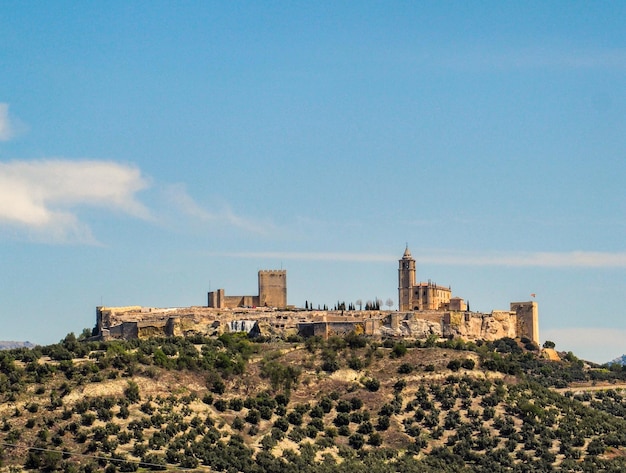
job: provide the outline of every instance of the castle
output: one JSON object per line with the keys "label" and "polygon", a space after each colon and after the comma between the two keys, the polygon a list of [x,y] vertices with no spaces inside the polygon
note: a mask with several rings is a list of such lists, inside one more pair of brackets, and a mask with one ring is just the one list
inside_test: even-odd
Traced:
{"label": "castle", "polygon": [[208,293],[208,307],[213,308],[261,307],[270,307],[285,308],[287,304],[286,270],[262,270],[258,272],[258,295],[254,296],[225,296],[225,289],[219,289]]}
{"label": "castle", "polygon": [[440,286],[429,281],[416,283],[416,263],[407,247],[399,261],[398,278],[399,311],[369,310],[318,310],[294,308],[287,305],[287,282],[285,270],[262,270],[258,272],[258,295],[238,296],[226,296],[224,289],[209,292],[207,306],[180,308],[149,308],[137,306],[119,307],[96,307],[96,332],[101,339],[162,336],[217,335],[226,331],[244,331],[254,335],[283,336],[293,334],[328,337],[334,335],[345,335],[352,332],[381,337],[388,336],[420,339],[435,335],[441,337],[459,337],[469,340],[494,340],[504,337],[527,338],[539,345],[537,302],[511,302],[509,310],[494,310],[488,313],[471,312],[462,298],[452,296],[451,288]]}

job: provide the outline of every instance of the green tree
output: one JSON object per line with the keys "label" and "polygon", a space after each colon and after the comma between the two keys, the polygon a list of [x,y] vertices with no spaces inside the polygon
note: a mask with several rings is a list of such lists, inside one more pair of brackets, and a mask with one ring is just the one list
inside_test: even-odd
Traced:
{"label": "green tree", "polygon": [[135,403],[140,401],[141,399],[139,391],[139,386],[135,381],[129,380],[127,386],[124,390],[124,394],[127,400],[131,403]]}

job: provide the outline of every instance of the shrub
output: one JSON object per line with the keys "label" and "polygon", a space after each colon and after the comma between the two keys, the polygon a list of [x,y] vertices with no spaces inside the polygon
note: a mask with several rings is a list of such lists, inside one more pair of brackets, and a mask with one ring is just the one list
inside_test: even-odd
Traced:
{"label": "shrub", "polygon": [[139,392],[139,388],[137,383],[131,380],[130,382],[129,380],[127,386],[124,390],[124,394],[127,400],[131,403],[137,402],[141,400]]}
{"label": "shrub", "polygon": [[340,368],[339,362],[336,359],[332,358],[328,358],[323,361],[321,368],[323,370],[331,373],[339,370]]}
{"label": "shrub", "polygon": [[373,378],[368,378],[363,381],[363,384],[369,391],[374,392],[378,391],[380,387],[380,383],[377,379]]}
{"label": "shrub", "polygon": [[356,397],[352,397],[350,400],[352,410],[357,410],[362,408],[363,406],[363,402],[360,398]]}
{"label": "shrub", "polygon": [[395,383],[393,387],[396,392],[400,392],[405,388],[407,384],[405,380],[404,379],[400,379]]}
{"label": "shrub", "polygon": [[322,409],[324,413],[328,413],[332,410],[333,406],[333,400],[330,398],[325,396],[320,400],[319,407]]}
{"label": "shrub", "polygon": [[358,449],[362,448],[365,442],[363,435],[359,433],[356,433],[351,435],[348,439],[348,442],[351,447],[358,450]]}
{"label": "shrub", "polygon": [[217,378],[219,379],[214,379],[211,385],[210,389],[213,393],[222,395],[225,391],[225,385],[224,383],[221,379]]}
{"label": "shrub", "polygon": [[382,443],[382,436],[377,432],[372,432],[369,437],[368,440],[368,444],[377,447],[375,446],[380,446]]}
{"label": "shrub", "polygon": [[339,427],[337,431],[340,436],[347,437],[351,435],[351,431],[349,425],[343,425]]}
{"label": "shrub", "polygon": [[405,344],[400,342],[401,343],[396,343],[393,347],[391,356],[393,357],[391,358],[398,358],[404,356],[407,352],[407,348]]}
{"label": "shrub", "polygon": [[348,367],[356,371],[363,369],[364,365],[363,361],[360,358],[356,357],[351,357],[348,361]]}
{"label": "shrub", "polygon": [[291,411],[287,416],[288,423],[298,426],[302,424],[302,414],[295,410]]}
{"label": "shrub", "polygon": [[228,402],[223,399],[218,399],[218,400],[214,402],[214,406],[218,411],[222,412],[226,410],[228,406]]}
{"label": "shrub", "polygon": [[240,398],[234,398],[229,401],[229,408],[234,411],[241,411],[243,407],[243,400]]}
{"label": "shrub", "polygon": [[233,429],[238,430],[242,430],[244,426],[244,423],[241,418],[237,416],[233,421],[232,425]]}
{"label": "shrub", "polygon": [[340,400],[337,405],[336,408],[337,412],[350,412],[352,409],[352,405],[349,401],[345,400]]}
{"label": "shrub", "polygon": [[273,426],[279,430],[286,433],[289,428],[289,423],[287,419],[283,417],[280,417],[274,422]]}
{"label": "shrub", "polygon": [[380,431],[384,431],[388,429],[390,425],[390,417],[385,415],[381,416],[379,416],[378,421],[376,428],[376,429]]}
{"label": "shrub", "polygon": [[350,348],[364,348],[367,344],[367,338],[362,335],[358,335],[354,332],[352,332],[346,336],[345,340],[347,344]]}
{"label": "shrub", "polygon": [[363,434],[368,434],[372,433],[374,429],[372,424],[368,421],[367,421],[360,424],[357,430],[358,433]]}
{"label": "shrub", "polygon": [[339,427],[347,425],[350,423],[350,419],[349,414],[345,413],[346,412],[341,412],[339,413],[338,413],[333,422],[337,427]]}

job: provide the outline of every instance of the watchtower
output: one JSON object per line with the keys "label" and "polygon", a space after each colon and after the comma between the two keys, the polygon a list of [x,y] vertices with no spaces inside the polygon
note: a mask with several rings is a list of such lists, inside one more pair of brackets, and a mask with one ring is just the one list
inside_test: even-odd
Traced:
{"label": "watchtower", "polygon": [[511,302],[510,306],[511,312],[515,313],[517,317],[517,337],[526,337],[530,339],[538,345],[540,344],[539,335],[538,306],[536,301],[530,301],[528,302]]}
{"label": "watchtower", "polygon": [[260,270],[258,274],[259,300],[259,306],[263,306],[283,308],[287,306],[287,293],[286,270]]}

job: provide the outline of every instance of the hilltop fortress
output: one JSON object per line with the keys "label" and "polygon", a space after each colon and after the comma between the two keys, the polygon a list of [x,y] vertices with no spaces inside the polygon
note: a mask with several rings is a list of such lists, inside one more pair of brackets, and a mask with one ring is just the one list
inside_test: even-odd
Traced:
{"label": "hilltop fortress", "polygon": [[416,283],[416,263],[407,247],[399,262],[398,277],[398,311],[370,310],[322,310],[300,309],[287,305],[287,277],[285,270],[263,270],[258,272],[258,295],[240,296],[226,296],[224,289],[209,292],[207,306],[180,308],[151,308],[138,306],[116,307],[96,307],[96,332],[101,339],[122,338],[141,338],[153,336],[165,336],[218,335],[225,332],[244,331],[252,335],[277,336],[301,335],[305,337],[343,335],[353,332],[376,337],[388,336],[420,339],[435,335],[441,337],[458,337],[468,340],[495,340],[503,337],[520,338],[525,337],[539,345],[537,302],[511,302],[509,310],[494,310],[489,313],[471,312],[462,298],[452,296],[451,288],[437,285],[429,281]]}

